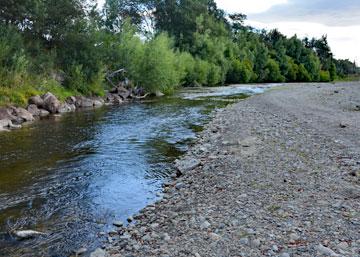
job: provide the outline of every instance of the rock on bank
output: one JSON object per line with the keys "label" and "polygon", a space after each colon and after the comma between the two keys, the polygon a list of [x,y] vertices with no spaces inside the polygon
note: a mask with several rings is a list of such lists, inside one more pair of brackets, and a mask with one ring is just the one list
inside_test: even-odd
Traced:
{"label": "rock on bank", "polygon": [[121,104],[131,100],[132,99],[136,99],[144,97],[142,91],[138,89],[134,90],[125,88],[121,86],[118,86],[111,90],[104,98],[98,97],[71,96],[63,102],[59,101],[56,96],[49,92],[41,96],[38,95],[30,97],[26,109],[12,106],[8,107],[0,107],[0,131],[5,131],[16,128],[20,128],[22,123],[34,121],[36,119],[56,114],[62,114],[75,111],[81,108],[91,108],[100,107],[106,104]]}

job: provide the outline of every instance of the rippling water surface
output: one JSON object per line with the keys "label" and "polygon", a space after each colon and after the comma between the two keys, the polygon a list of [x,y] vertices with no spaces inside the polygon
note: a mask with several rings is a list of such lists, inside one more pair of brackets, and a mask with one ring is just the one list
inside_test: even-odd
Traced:
{"label": "rippling water surface", "polygon": [[[224,88],[194,89],[181,92],[172,97],[118,106],[105,107],[95,110],[81,111],[58,117],[53,117],[29,125],[19,130],[0,134],[0,256],[69,256],[72,251],[82,247],[93,249],[101,245],[103,239],[99,233],[113,229],[112,222],[116,220],[124,220],[137,212],[148,204],[155,201],[157,193],[161,191],[161,184],[167,179],[171,169],[171,162],[185,152],[196,137],[196,133],[207,122],[211,111],[243,98],[247,95],[262,92],[262,88],[232,86]],[[11,231],[18,229],[30,229],[46,232],[47,236],[35,239],[19,241],[12,237]]]}

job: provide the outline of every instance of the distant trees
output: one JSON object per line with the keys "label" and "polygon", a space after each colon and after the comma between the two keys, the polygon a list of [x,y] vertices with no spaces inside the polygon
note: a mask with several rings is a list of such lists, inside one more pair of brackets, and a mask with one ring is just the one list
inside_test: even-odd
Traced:
{"label": "distant trees", "polygon": [[60,93],[103,94],[106,84],[104,79],[107,72],[124,67],[133,85],[141,86],[150,91],[160,90],[169,93],[179,86],[205,85],[212,86],[234,83],[260,82],[331,81],[336,78],[360,73],[356,64],[347,60],[338,60],[334,59],[326,37],[300,40],[296,35],[288,38],[277,30],[259,31],[244,25],[246,15],[238,13],[228,15],[222,10],[218,8],[214,0],[106,0],[101,11],[94,0],[29,0],[25,1],[10,0],[2,2],[0,9],[0,91],[6,87],[7,96],[13,91],[19,90],[28,94],[35,90],[44,91],[50,87]]}

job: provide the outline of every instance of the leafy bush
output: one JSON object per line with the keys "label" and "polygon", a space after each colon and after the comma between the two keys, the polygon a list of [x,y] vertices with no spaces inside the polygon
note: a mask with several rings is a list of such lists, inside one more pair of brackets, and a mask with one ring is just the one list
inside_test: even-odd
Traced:
{"label": "leafy bush", "polygon": [[190,75],[192,79],[192,84],[197,86],[202,85],[207,85],[208,83],[208,77],[210,69],[210,65],[207,61],[199,59],[196,59],[196,61],[194,69]]}
{"label": "leafy bush", "polygon": [[227,81],[230,83],[247,83],[251,80],[253,71],[252,70],[251,63],[248,61],[241,61],[236,59],[232,61],[230,70],[228,72],[227,77]]}
{"label": "leafy bush", "polygon": [[285,77],[281,74],[280,68],[278,64],[275,60],[271,59],[269,59],[267,64],[265,68],[267,76],[266,75],[265,81],[268,82],[283,82],[285,81]]}
{"label": "leafy bush", "polygon": [[145,49],[143,58],[141,62],[139,71],[137,73],[142,75],[139,79],[140,84],[149,92],[155,92],[158,90],[165,93],[170,93],[179,85],[182,78],[180,73],[176,69],[176,55],[171,47],[171,40],[164,34],[160,34],[145,45]]}
{"label": "leafy bush", "polygon": [[323,82],[327,82],[331,81],[330,71],[329,73],[329,71],[325,71],[321,70],[320,73],[320,81]]}
{"label": "leafy bush", "polygon": [[311,81],[311,77],[309,73],[303,64],[301,64],[298,66],[297,81],[300,82],[309,82]]}
{"label": "leafy bush", "polygon": [[176,64],[175,62],[176,69],[179,74],[180,78],[181,78],[180,85],[188,86],[190,85],[194,82],[192,78],[192,74],[196,66],[196,62],[192,55],[190,53],[186,52],[177,52],[176,55]]}

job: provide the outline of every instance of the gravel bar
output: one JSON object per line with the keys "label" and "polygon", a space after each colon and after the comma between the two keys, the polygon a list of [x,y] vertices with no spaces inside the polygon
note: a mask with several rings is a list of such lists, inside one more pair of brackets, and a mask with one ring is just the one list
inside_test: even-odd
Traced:
{"label": "gravel bar", "polygon": [[213,119],[199,136],[198,142],[177,165],[179,177],[165,184],[163,198],[142,210],[127,227],[120,227],[109,235],[109,244],[96,251],[104,256],[158,256],[162,257],[187,256],[201,257],[250,256],[360,256],[360,82],[328,84],[291,84],[271,89],[262,95],[257,95],[216,112]]}

